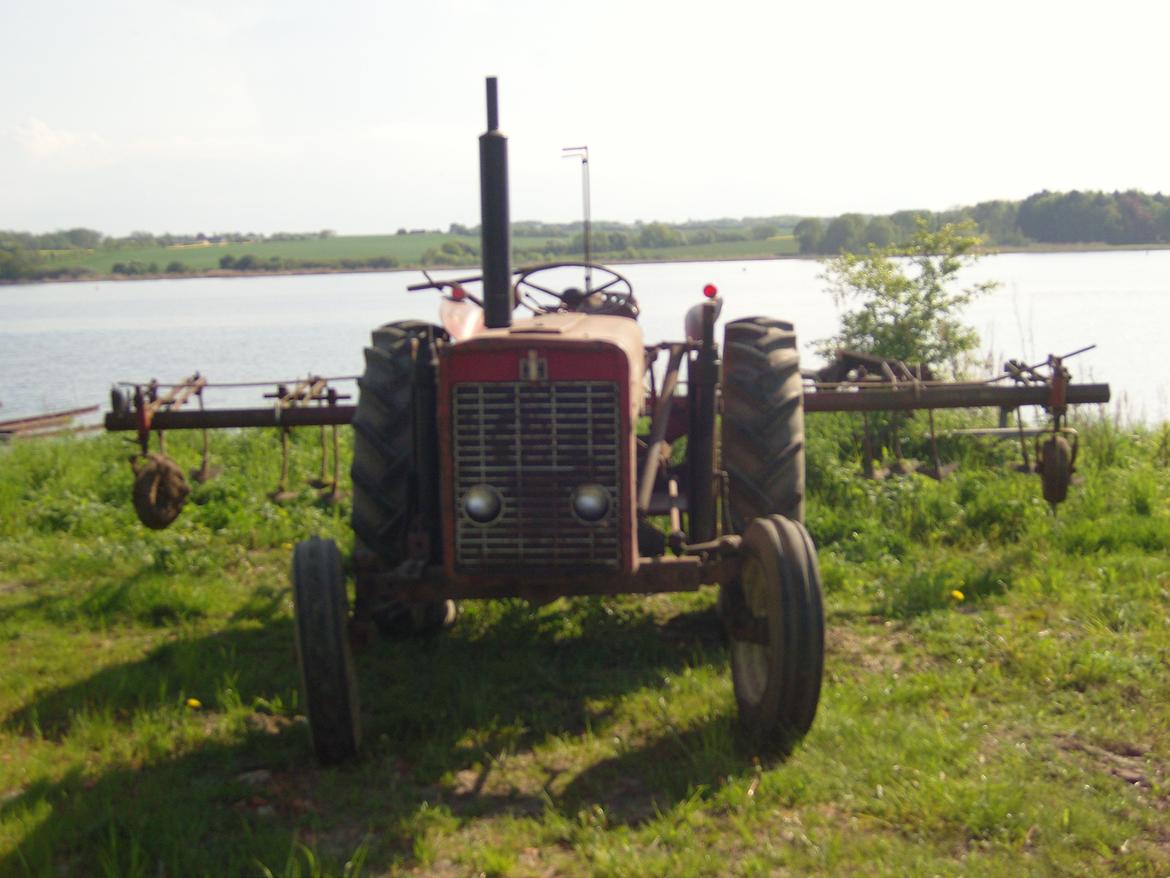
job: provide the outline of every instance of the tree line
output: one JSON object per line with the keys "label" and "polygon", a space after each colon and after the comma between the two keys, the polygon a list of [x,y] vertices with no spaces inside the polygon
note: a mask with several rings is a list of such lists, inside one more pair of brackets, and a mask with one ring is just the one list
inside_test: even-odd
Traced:
{"label": "tree line", "polygon": [[1170,243],[1170,197],[1159,192],[1152,195],[1134,190],[1113,193],[1076,191],[1056,193],[1045,190],[1020,201],[997,200],[941,212],[902,210],[886,216],[868,216],[852,212],[829,219],[811,217],[800,220],[792,230],[802,254],[811,255],[863,252],[871,246],[880,249],[910,241],[922,222],[932,230],[951,224],[970,222],[986,245],[1023,246],[1031,244],[1072,244],[1149,245]]}

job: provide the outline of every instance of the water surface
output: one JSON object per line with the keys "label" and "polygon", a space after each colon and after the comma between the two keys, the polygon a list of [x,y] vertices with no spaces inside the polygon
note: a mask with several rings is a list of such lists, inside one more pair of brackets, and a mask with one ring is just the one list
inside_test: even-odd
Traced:
{"label": "water surface", "polygon": [[[405,286],[420,279],[418,272],[49,284],[0,288],[0,419],[105,401],[112,381],[178,380],[198,369],[213,382],[288,380],[311,373],[334,376],[359,374],[370,329],[392,319],[437,319],[437,295],[405,292]],[[982,354],[998,366],[1009,356],[1035,362],[1094,343],[1097,349],[1068,362],[1077,381],[1109,381],[1127,419],[1154,422],[1170,419],[1170,382],[1156,361],[1170,313],[1170,251],[1122,251],[1097,253],[1011,254],[987,257],[967,271],[965,280],[1000,280],[1000,289],[970,305],[965,317],[980,332]],[[810,344],[835,332],[839,315],[820,278],[821,264],[811,260],[633,264],[618,267],[634,283],[647,341],[681,338],[685,310],[700,298],[704,283],[716,283],[725,302],[723,320],[763,313],[795,322],[807,363],[816,361]],[[208,397],[209,404],[261,404],[258,396],[237,392],[235,397]]]}

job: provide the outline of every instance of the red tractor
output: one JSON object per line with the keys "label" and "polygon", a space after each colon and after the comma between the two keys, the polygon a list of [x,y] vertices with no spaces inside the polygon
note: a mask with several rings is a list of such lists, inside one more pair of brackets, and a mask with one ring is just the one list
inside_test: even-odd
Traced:
{"label": "red tractor", "polygon": [[[459,600],[522,597],[539,604],[563,596],[683,591],[719,585],[719,613],[730,639],[734,689],[742,724],[764,749],[785,751],[810,729],[818,705],[823,663],[823,609],[816,550],[804,526],[803,393],[793,325],[764,317],[733,321],[724,328],[722,352],[714,339],[720,303],[712,286],[687,315],[684,342],[645,345],[632,286],[619,273],[585,262],[511,269],[505,137],[498,130],[494,80],[488,80],[488,131],[480,138],[483,276],[420,283],[443,293],[444,327],[413,321],[390,323],[372,332],[354,418],[355,444],[352,466],[356,599],[350,614],[338,547],[315,537],[296,545],[293,568],[297,645],[312,742],[321,762],[352,758],[360,748],[359,713],[348,628],[370,624],[387,634],[434,631],[452,623]],[[581,287],[564,282],[584,274]]]}

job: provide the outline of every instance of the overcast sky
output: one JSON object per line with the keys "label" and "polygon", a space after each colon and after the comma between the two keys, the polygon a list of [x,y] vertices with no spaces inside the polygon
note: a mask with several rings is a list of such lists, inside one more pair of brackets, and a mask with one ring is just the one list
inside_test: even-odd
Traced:
{"label": "overcast sky", "polygon": [[8,37],[0,57],[0,227],[38,231],[82,225],[110,233],[335,229],[344,234],[478,222],[477,136],[484,128],[483,77],[499,76],[502,128],[510,137],[513,218],[564,221],[580,217],[579,164],[560,158],[562,146],[590,145],[594,217],[629,221],[946,208],[994,198],[1018,199],[1040,189],[1170,190],[1170,124],[1165,102],[1170,7],[1164,2],[843,2],[836,0],[695,3],[598,0],[588,3],[439,0],[377,3],[348,0],[61,0],[7,0],[2,18]]}

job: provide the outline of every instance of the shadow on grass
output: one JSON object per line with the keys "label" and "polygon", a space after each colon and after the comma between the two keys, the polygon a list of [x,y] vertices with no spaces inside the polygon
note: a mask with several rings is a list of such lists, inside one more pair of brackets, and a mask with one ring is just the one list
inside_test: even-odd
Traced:
{"label": "shadow on grass", "polygon": [[[262,861],[278,873],[295,843],[306,843],[331,863],[341,863],[371,833],[370,867],[410,859],[420,811],[446,806],[467,815],[535,814],[549,805],[571,817],[589,803],[599,803],[619,822],[639,822],[702,785],[717,787],[729,776],[751,771],[750,759],[736,751],[730,716],[632,747],[615,757],[566,769],[574,779],[556,796],[459,795],[455,780],[491,763],[498,753],[526,753],[549,738],[573,738],[604,722],[613,702],[630,693],[660,686],[664,677],[698,661],[723,661],[721,640],[713,611],[688,612],[660,622],[638,609],[615,612],[605,601],[576,601],[562,613],[534,614],[525,604],[498,604],[463,621],[451,634],[431,640],[373,644],[357,657],[366,747],[357,764],[327,771],[314,765],[303,720],[296,716],[297,675],[290,619],[273,617],[278,600],[267,594],[256,602],[259,615],[209,636],[176,639],[156,648],[139,661],[106,668],[75,684],[42,694],[3,720],[9,732],[63,747],[62,762],[110,768],[72,768],[57,780],[36,780],[2,800],[0,820],[25,827],[19,849],[0,861],[0,874],[169,874],[256,874]],[[203,701],[201,713],[183,707],[186,696]]]}

